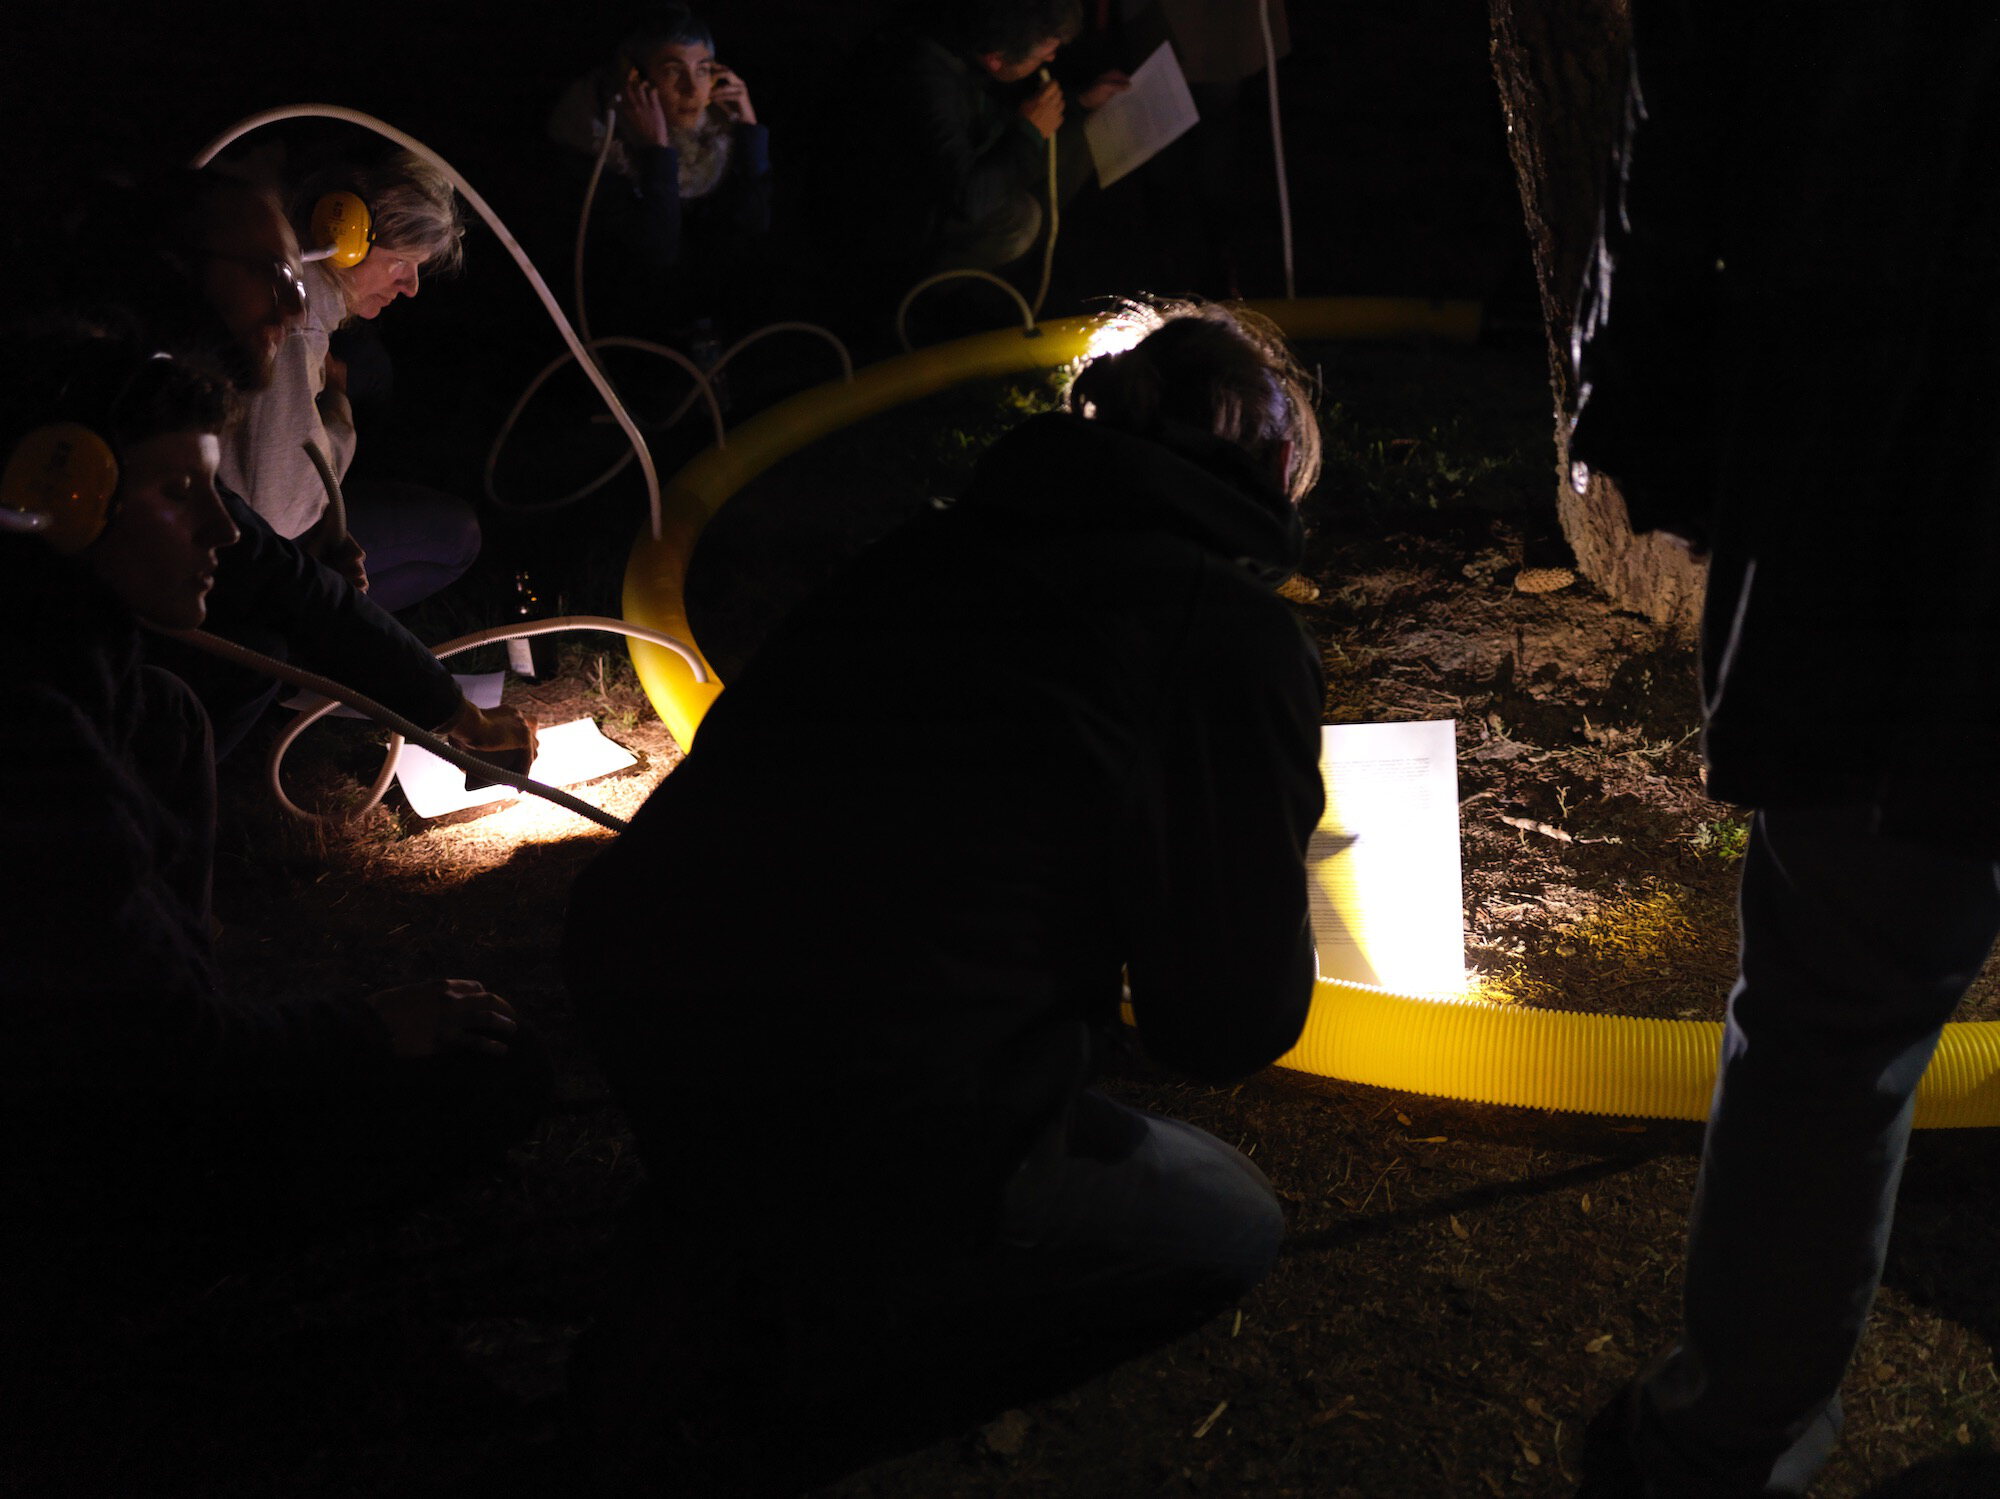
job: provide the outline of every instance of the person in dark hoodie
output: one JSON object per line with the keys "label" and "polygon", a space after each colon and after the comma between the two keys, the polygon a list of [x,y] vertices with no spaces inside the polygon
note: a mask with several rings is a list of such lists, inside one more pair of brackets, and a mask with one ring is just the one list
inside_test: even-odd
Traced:
{"label": "person in dark hoodie", "polygon": [[[564,949],[568,982],[630,1117],[653,1183],[628,1236],[638,1291],[580,1350],[574,1382],[584,1443],[612,1486],[677,1477],[702,1494],[788,1494],[1075,1382],[1198,1324],[1258,1283],[1273,1261],[1283,1220],[1270,1186],[1243,1155],[1193,1127],[1124,1106],[1090,1084],[1127,992],[1139,1040],[1159,1059],[1204,1080],[1240,1078],[1281,1056],[1302,1030],[1315,974],[1303,855],[1321,809],[1318,656],[1272,588],[1296,566],[1302,533],[1295,506],[1318,472],[1317,428],[1295,365],[1269,326],[1209,306],[1167,319],[1135,347],[1084,368],[1065,411],[1035,418],[995,444],[958,503],[939,503],[872,548],[778,628],[708,716],[691,754],[575,886]],[[771,1409],[786,1412],[786,1442],[759,1441]]]}
{"label": "person in dark hoodie", "polygon": [[212,763],[206,714],[180,679],[143,661],[145,628],[195,629],[238,527],[215,485],[218,436],[234,400],[225,382],[141,343],[74,330],[8,337],[0,351],[0,659],[10,688],[0,741],[0,1118],[11,1145],[0,1179],[12,1208],[6,1248],[22,1233],[56,1243],[63,1226],[125,1225],[147,1242],[168,1222],[212,1232],[227,1223],[255,1232],[331,1225],[352,1210],[411,1202],[528,1128],[549,1085],[542,1052],[509,1045],[517,1026],[507,1002],[471,979],[436,979],[364,994],[319,994],[288,1003],[232,998],[219,990],[211,952]]}
{"label": "person in dark hoodie", "polygon": [[1636,7],[1624,133],[1574,336],[1580,393],[1571,457],[1617,480],[1635,528],[1675,534],[1709,554],[1701,648],[1707,790],[1751,812],[1740,890],[1740,968],[1730,996],[1687,1243],[1684,1317],[1673,1342],[1594,1422],[1582,1492],[1601,1499],[1804,1494],[1842,1430],[1840,1385],[1864,1335],[1886,1255],[1918,1089],[1946,1023],[2000,936],[2000,304],[1991,258],[2000,234],[2000,19],[1987,7],[1749,7],[1704,1]]}

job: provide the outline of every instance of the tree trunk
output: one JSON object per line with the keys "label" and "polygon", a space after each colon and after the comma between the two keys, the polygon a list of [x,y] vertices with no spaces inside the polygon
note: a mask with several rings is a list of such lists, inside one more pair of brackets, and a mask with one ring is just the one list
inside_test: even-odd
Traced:
{"label": "tree trunk", "polygon": [[1568,344],[1579,291],[1594,237],[1599,204],[1624,97],[1630,22],[1627,0],[1489,0],[1493,65],[1522,201],[1547,331],[1555,419],[1558,514],[1581,573],[1619,606],[1691,632],[1699,617],[1704,569],[1677,544],[1657,535],[1634,536],[1622,496],[1599,476],[1579,496],[1569,482],[1568,434],[1574,394]]}

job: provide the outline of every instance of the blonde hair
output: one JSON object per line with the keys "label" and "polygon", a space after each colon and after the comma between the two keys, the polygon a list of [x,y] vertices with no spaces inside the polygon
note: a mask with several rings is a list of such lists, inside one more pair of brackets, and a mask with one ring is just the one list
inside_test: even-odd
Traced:
{"label": "blonde hair", "polygon": [[1295,503],[1313,488],[1321,469],[1321,439],[1307,377],[1273,322],[1248,310],[1210,302],[1128,304],[1118,319],[1126,329],[1146,330],[1129,348],[1092,359],[1069,387],[1068,406],[1080,415],[1177,447],[1191,437],[1218,438],[1236,445],[1260,461],[1274,464],[1285,443],[1293,444],[1289,466],[1280,477],[1281,487]]}

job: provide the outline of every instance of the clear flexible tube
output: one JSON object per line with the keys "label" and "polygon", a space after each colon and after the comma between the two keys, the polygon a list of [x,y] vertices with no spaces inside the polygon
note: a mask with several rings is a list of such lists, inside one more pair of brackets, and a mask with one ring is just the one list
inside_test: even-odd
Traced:
{"label": "clear flexible tube", "polygon": [[[1053,263],[1060,221],[1058,149],[1056,134],[1046,138],[1048,215],[1040,282],[1029,312],[1030,324],[1039,319],[1051,284]],[[1041,68],[1039,77],[1046,83],[1050,78],[1048,68]]]}
{"label": "clear flexible tube", "polygon": [[590,336],[584,280],[587,232],[594,201],[615,137],[615,107],[606,111],[602,121],[603,137],[586,185],[574,243],[573,266],[573,289],[577,329],[588,345]]}
{"label": "clear flexible tube", "polygon": [[607,378],[590,357],[583,343],[540,274],[500,217],[455,167],[422,142],[374,116],[342,106],[323,104],[303,104],[272,108],[244,118],[217,136],[194,158],[193,165],[201,167],[242,136],[265,125],[293,118],[328,118],[360,125],[424,157],[439,169],[492,230],[527,279],[574,355],[631,443],[647,487],[653,534],[659,536],[661,521],[661,489],[659,476],[646,441]]}
{"label": "clear flexible tube", "polygon": [[906,325],[907,312],[920,294],[934,286],[953,279],[981,279],[999,287],[1009,295],[1021,310],[1024,336],[1033,338],[1037,332],[1037,311],[1017,289],[1003,278],[988,271],[971,268],[962,268],[939,272],[922,279],[907,291],[898,306],[895,317],[895,331],[904,353],[915,353],[915,348],[908,336]]}
{"label": "clear flexible tube", "polygon": [[1276,49],[1270,15],[1270,0],[1260,0],[1259,15],[1267,66],[1267,93],[1279,199],[1286,298],[1293,299],[1297,296],[1294,260],[1294,242],[1278,85]]}
{"label": "clear flexible tube", "polygon": [[[495,769],[456,750],[437,750],[438,737],[420,728],[412,735],[408,721],[336,684],[319,678],[326,686],[296,683],[333,700],[303,711],[275,740],[266,765],[272,793],[284,808],[303,821],[351,821],[379,803],[393,779],[403,740],[412,739],[453,762],[494,780],[540,795],[554,789]],[[346,702],[393,730],[384,761],[361,804],[335,819],[307,811],[291,801],[282,787],[282,763],[292,744],[307,728],[332,711],[336,701]],[[670,634],[602,616],[562,616],[530,623],[501,626],[460,636],[433,650],[440,661],[485,644],[577,630],[599,630],[650,643],[676,654],[700,682],[710,679],[700,654]],[[292,682],[297,669],[267,657],[245,663]],[[576,811],[567,792],[548,798]],[[592,819],[622,828],[623,824],[603,813]],[[231,642],[216,642],[241,652]]]}

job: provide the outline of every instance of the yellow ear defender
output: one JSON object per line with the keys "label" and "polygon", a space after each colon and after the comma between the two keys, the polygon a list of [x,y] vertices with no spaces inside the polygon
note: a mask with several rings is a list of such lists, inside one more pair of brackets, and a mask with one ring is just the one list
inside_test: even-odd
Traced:
{"label": "yellow ear defender", "polygon": [[313,210],[309,226],[314,245],[302,258],[307,261],[325,260],[342,269],[351,268],[366,259],[374,242],[370,209],[362,198],[352,192],[336,191],[320,196]]}
{"label": "yellow ear defender", "polygon": [[86,548],[101,534],[109,517],[118,482],[118,465],[109,442],[82,423],[64,422],[33,429],[14,446],[0,475],[0,531],[37,533],[60,553],[73,554]]}

